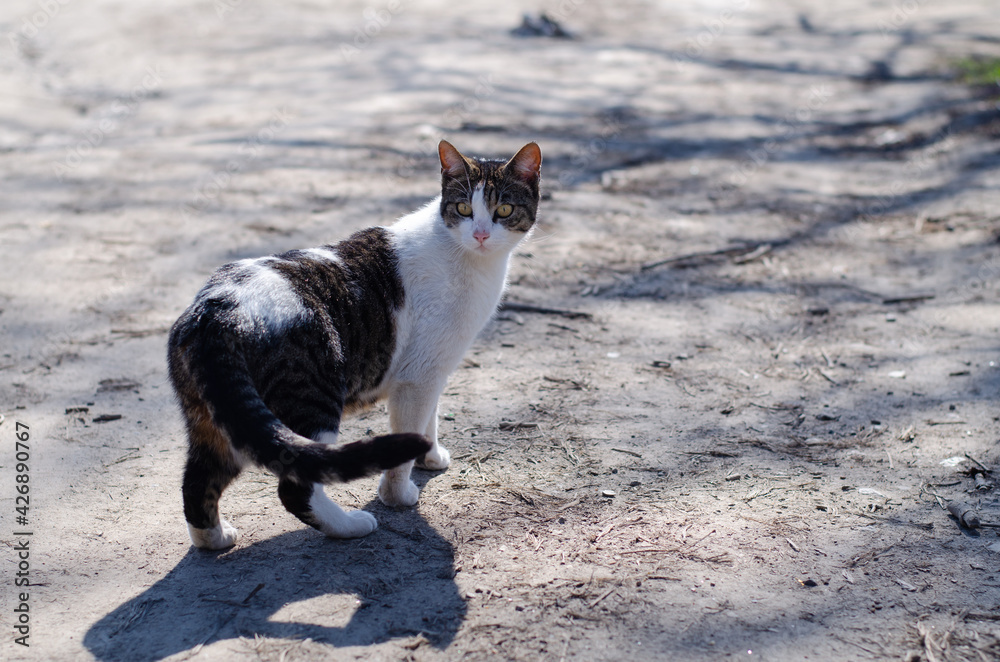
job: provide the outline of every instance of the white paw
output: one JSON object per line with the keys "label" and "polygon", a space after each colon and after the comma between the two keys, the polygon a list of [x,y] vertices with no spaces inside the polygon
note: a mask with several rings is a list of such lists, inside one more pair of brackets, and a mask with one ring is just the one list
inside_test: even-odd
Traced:
{"label": "white paw", "polygon": [[431,451],[426,454],[417,462],[417,466],[424,469],[437,471],[447,469],[450,465],[450,454],[448,450],[439,444],[435,444]]}
{"label": "white paw", "polygon": [[326,495],[321,484],[314,484],[309,506],[313,516],[316,520],[316,527],[330,538],[354,538],[367,535],[377,528],[377,522],[374,516],[364,511],[358,511],[346,512]]}
{"label": "white paw", "polygon": [[188,524],[189,533],[193,544],[198,547],[204,549],[216,550],[223,549],[233,546],[238,539],[239,535],[238,531],[224,519],[220,519],[220,525],[214,528],[208,529],[198,529]]}
{"label": "white paw", "polygon": [[228,547],[235,544],[239,537],[239,532],[227,521],[223,519],[220,519],[220,527],[221,531],[220,542],[222,543],[222,547]]}
{"label": "white paw", "polygon": [[386,505],[395,507],[404,506],[412,506],[416,504],[419,498],[420,490],[411,480],[407,479],[401,482],[390,481],[384,473],[378,491],[380,500]]}
{"label": "white paw", "polygon": [[345,513],[347,518],[335,532],[325,530],[326,535],[333,538],[354,538],[366,536],[377,529],[377,521],[375,517],[369,513],[364,511],[353,511]]}

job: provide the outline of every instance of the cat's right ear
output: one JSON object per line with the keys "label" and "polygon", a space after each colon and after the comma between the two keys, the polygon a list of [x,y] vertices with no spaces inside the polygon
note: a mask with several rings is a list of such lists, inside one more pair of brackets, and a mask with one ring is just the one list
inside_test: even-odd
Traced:
{"label": "cat's right ear", "polygon": [[452,177],[462,176],[468,172],[468,167],[467,160],[455,147],[445,140],[441,140],[439,144],[439,153],[442,169],[442,173]]}

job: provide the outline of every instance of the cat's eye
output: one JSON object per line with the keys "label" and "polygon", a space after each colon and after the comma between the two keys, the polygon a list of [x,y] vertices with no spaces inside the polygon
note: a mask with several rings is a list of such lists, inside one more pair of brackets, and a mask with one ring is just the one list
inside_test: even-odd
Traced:
{"label": "cat's eye", "polygon": [[468,217],[472,215],[473,211],[471,205],[465,202],[459,202],[456,207],[459,214],[463,216]]}
{"label": "cat's eye", "polygon": [[513,206],[509,204],[502,204],[496,209],[496,213],[498,217],[503,218],[507,218],[512,214],[513,210]]}

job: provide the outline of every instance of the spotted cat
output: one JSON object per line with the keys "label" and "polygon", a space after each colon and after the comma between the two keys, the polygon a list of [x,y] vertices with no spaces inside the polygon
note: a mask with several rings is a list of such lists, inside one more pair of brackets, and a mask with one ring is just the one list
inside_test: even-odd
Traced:
{"label": "spotted cat", "polygon": [[[324,493],[323,484],[346,481],[384,471],[378,490],[381,501],[392,506],[413,506],[420,492],[409,476],[414,463],[431,470],[447,469],[451,456],[437,441],[437,402],[447,379],[496,308],[504,290],[511,254],[534,226],[539,198],[541,154],[538,144],[528,143],[508,161],[466,157],[445,140],[438,145],[442,176],[441,196],[390,226],[365,229],[338,243],[227,264],[213,275],[171,329],[168,342],[169,374],[186,423],[189,445],[182,487],[184,512],[193,544],[201,548],[220,549],[234,545],[238,532],[218,514],[221,494],[247,464],[259,465],[277,475],[279,500],[297,518],[333,538],[364,536],[377,528],[376,518],[364,511],[345,512]],[[336,446],[341,416],[367,407],[386,397],[392,433]]]}

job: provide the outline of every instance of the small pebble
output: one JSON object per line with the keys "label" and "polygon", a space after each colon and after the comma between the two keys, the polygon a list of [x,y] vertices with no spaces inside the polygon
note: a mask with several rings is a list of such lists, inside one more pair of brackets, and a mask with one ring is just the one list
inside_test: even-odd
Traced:
{"label": "small pebble", "polygon": [[602,496],[605,497],[612,498],[616,496],[616,492],[613,490],[603,490],[602,492]]}

